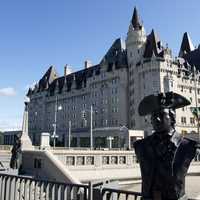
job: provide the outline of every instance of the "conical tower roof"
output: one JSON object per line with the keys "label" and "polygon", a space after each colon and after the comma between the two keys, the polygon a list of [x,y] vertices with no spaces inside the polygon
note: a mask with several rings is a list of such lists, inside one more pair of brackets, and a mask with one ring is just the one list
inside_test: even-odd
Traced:
{"label": "conical tower roof", "polygon": [[179,53],[179,57],[183,57],[183,55],[188,53],[194,50],[194,47],[192,43],[188,33],[186,31],[183,36],[183,37],[180,50]]}
{"label": "conical tower roof", "polygon": [[136,7],[134,7],[133,15],[132,18],[131,22],[133,26],[134,29],[137,30],[141,29],[142,27],[142,25],[139,18],[138,12]]}

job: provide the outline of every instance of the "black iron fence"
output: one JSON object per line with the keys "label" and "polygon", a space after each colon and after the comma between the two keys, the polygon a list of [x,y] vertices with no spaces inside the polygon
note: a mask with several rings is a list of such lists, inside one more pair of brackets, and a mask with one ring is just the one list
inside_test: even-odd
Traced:
{"label": "black iron fence", "polygon": [[114,189],[108,188],[103,187],[103,183],[97,184],[91,184],[91,182],[88,184],[71,184],[51,181],[36,179],[29,177],[19,176],[4,174],[0,174],[0,200],[125,200],[140,199],[141,193],[134,192]]}
{"label": "black iron fence", "polygon": [[92,185],[91,184],[87,185],[79,184],[69,184],[57,182],[43,180],[39,180],[31,178],[24,177],[4,174],[0,174],[0,200],[93,200],[89,197],[93,196],[90,193]]}

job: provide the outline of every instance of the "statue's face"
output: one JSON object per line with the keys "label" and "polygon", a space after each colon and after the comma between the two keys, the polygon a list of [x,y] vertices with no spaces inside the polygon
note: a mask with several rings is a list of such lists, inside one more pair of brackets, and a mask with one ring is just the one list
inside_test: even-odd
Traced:
{"label": "statue's face", "polygon": [[153,113],[151,117],[151,121],[154,131],[158,132],[169,133],[172,127],[172,121],[169,114],[169,109],[164,109],[157,112]]}

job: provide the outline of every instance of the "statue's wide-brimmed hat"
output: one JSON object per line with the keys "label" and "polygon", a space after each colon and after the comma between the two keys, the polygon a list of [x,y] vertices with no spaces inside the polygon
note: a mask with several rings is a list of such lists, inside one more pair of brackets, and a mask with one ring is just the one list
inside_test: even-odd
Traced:
{"label": "statue's wide-brimmed hat", "polygon": [[174,109],[174,110],[191,104],[191,102],[183,96],[179,94],[172,92],[168,92],[166,93],[162,93],[155,95],[151,95],[144,97],[144,98],[140,103],[138,108],[138,112],[140,116],[143,116],[151,114],[160,110],[166,109],[166,108],[170,109]]}

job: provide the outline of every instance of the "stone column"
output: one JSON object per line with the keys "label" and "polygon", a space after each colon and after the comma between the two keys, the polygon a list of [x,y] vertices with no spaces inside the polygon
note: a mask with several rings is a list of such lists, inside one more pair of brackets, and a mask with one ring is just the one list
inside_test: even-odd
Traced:
{"label": "stone column", "polygon": [[20,137],[21,143],[21,147],[22,151],[25,150],[30,150],[34,149],[32,145],[32,143],[28,134],[28,101],[26,101],[25,104],[25,108],[23,117],[22,132],[21,139]]}

